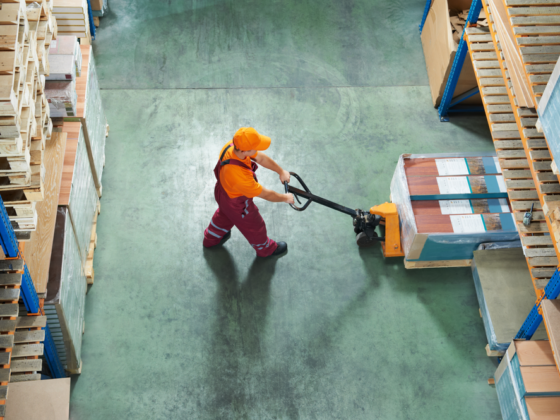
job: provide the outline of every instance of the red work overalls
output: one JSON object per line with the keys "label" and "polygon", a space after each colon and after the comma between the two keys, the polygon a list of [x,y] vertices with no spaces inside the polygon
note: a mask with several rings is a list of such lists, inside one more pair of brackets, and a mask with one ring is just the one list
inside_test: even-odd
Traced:
{"label": "red work overalls", "polygon": [[222,162],[223,157],[232,144],[230,144],[223,152],[214,170],[217,181],[215,188],[215,198],[219,207],[214,214],[210,223],[204,233],[204,237],[203,246],[210,247],[217,245],[225,234],[231,230],[233,226],[236,226],[256,251],[257,256],[264,257],[268,256],[274,252],[277,247],[277,243],[268,237],[265,223],[252,199],[245,196],[230,198],[220,183],[220,170],[223,165],[228,164],[239,166],[252,172],[256,182],[257,180],[255,172],[259,166],[253,161],[251,169],[239,160],[233,159]]}

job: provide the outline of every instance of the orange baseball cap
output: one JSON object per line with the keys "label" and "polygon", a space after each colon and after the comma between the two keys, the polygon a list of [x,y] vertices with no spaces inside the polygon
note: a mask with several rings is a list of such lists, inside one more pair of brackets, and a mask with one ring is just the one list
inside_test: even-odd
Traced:
{"label": "orange baseball cap", "polygon": [[250,127],[242,127],[234,134],[233,141],[236,148],[242,151],[246,151],[253,150],[262,151],[268,149],[271,143],[270,137],[265,136],[258,133],[254,128]]}

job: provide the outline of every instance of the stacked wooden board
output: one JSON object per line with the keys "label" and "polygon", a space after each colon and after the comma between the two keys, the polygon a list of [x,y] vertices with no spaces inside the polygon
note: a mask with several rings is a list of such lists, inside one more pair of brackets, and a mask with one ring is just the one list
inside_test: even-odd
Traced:
{"label": "stacked wooden board", "polygon": [[90,38],[88,6],[87,0],[53,0],[54,4],[54,8],[53,12],[57,20],[59,28],[59,33],[62,35],[74,35],[83,38]]}
{"label": "stacked wooden board", "polygon": [[[550,237],[550,229],[542,210],[543,206],[560,198],[560,184],[550,168],[551,159],[544,136],[535,129],[536,111],[530,108],[520,108],[517,104],[507,68],[501,52],[501,45],[495,40],[496,36],[487,4],[483,8],[490,18],[489,28],[467,27],[466,37],[484,104],[494,143],[503,173],[508,193],[529,266],[535,289],[538,295],[542,295],[544,288],[558,264],[557,253]],[[534,209],[533,222],[528,227],[522,224],[524,213],[530,210],[532,205]],[[495,51],[496,44],[499,54]]]}
{"label": "stacked wooden board", "polygon": [[6,259],[0,261],[0,365],[0,401],[0,419],[5,415],[5,403],[8,397],[7,392],[8,382],[17,382],[41,379],[42,361],[39,357],[43,355],[43,342],[45,338],[46,317],[39,314],[27,314],[24,304],[20,304],[21,298],[20,294],[24,273],[24,263],[22,259]]}
{"label": "stacked wooden board", "polygon": [[3,2],[0,11],[0,80],[2,88],[0,99],[0,123],[3,129],[0,133],[0,160],[2,164],[0,171],[0,191],[15,231],[23,234],[35,230],[37,221],[36,202],[43,200],[43,182],[44,176],[43,155],[46,141],[50,139],[52,128],[48,105],[44,93],[45,75],[49,73],[48,49],[52,41],[56,36],[56,21],[51,12],[52,3],[44,0],[40,2],[22,1]]}
{"label": "stacked wooden board", "polygon": [[[536,128],[538,103],[546,82],[559,55],[550,48],[555,41],[547,37],[560,35],[560,22],[555,15],[557,2],[545,0],[482,0],[483,7],[490,23],[488,28],[473,27],[467,28],[465,36],[477,75],[477,79],[495,145],[506,180],[509,195],[516,219],[537,299],[544,297],[544,288],[558,267],[558,245],[555,239],[553,222],[550,218],[560,203],[560,184],[551,167],[551,156],[545,136]],[[560,400],[543,399],[538,390],[521,395],[513,399],[504,390],[497,389],[504,418],[557,418],[560,414]],[[550,341],[544,346],[557,352],[560,326],[560,319],[554,310],[556,306],[555,302],[544,300],[540,307],[544,316],[544,322]],[[535,383],[560,382],[558,367],[553,358],[546,371],[535,369],[531,375]],[[509,375],[502,375],[500,370],[506,370],[513,356],[508,352],[496,374],[498,382]],[[536,211],[528,227],[522,224],[523,215],[532,204]],[[549,417],[542,417],[542,403],[548,404]],[[525,416],[515,414],[524,410]],[[538,398],[529,400],[526,396]]]}

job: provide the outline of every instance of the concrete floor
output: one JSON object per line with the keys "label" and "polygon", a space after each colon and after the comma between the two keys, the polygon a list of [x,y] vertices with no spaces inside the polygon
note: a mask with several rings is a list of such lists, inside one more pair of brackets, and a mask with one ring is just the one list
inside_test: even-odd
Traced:
{"label": "concrete floor", "polygon": [[[110,0],[111,11],[102,21],[94,49],[110,131],[107,143],[102,208],[98,224],[98,247],[94,258],[95,282],[87,297],[82,374],[72,382],[71,419],[93,419],[381,419],[501,419],[495,390],[486,383],[496,367],[484,352],[485,340],[470,269],[404,270],[401,259],[384,261],[379,249],[358,250],[349,217],[316,205],[299,214],[285,205],[257,200],[272,238],[289,242],[289,254],[278,261],[260,261],[237,230],[223,249],[203,251],[203,231],[215,209],[213,169],[221,147],[240,126],[253,126],[273,139],[269,154],[288,170],[298,172],[314,192],[348,206],[364,208],[388,200],[391,177],[399,154],[493,150],[484,116],[454,117],[450,123],[440,123],[432,106],[418,28],[425,0],[295,0],[273,1],[239,0],[192,0],[186,1]],[[276,174],[260,172],[261,183],[281,191]]]}

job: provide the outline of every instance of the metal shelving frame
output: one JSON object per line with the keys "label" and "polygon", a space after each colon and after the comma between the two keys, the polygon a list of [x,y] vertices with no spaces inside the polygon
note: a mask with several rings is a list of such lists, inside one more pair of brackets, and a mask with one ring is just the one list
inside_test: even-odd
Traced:
{"label": "metal shelving frame", "polygon": [[[480,106],[461,106],[460,104],[469,98],[480,92],[478,86],[453,98],[468,50],[466,42],[464,38],[465,31],[469,24],[477,22],[482,7],[481,0],[473,0],[470,8],[465,27],[458,46],[457,50],[441,101],[437,111],[441,122],[449,121],[449,113],[479,112],[484,112],[484,108]],[[420,26],[420,34],[422,31],[433,0],[427,0]]]}
{"label": "metal shelving frame", "polygon": [[[19,251],[18,242],[16,238],[7,214],[3,201],[0,196],[0,242],[3,251],[7,258],[16,259],[23,259]],[[22,276],[21,289],[21,296],[28,314],[37,315],[44,315],[43,311],[28,269],[24,262],[24,271]],[[45,330],[44,353],[46,360],[53,378],[61,378],[66,377],[65,373],[49,329],[48,325],[43,328]]]}

